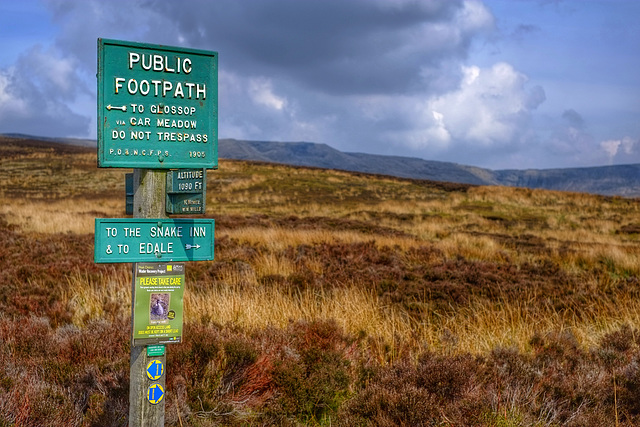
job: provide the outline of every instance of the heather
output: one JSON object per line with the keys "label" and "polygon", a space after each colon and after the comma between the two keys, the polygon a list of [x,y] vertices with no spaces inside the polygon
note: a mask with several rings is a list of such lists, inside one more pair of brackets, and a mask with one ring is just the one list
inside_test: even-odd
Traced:
{"label": "heather", "polygon": [[[207,173],[207,217],[216,218],[216,261],[187,263],[184,343],[168,346],[165,424],[177,426],[252,425],[326,425],[577,426],[636,425],[640,423],[640,308],[638,200],[504,187],[477,187],[258,163],[221,160],[219,171]],[[45,425],[116,426],[127,425],[131,266],[93,263],[93,217],[124,217],[124,170],[100,170],[95,167],[95,152],[85,149],[4,139],[0,149],[0,425]]]}

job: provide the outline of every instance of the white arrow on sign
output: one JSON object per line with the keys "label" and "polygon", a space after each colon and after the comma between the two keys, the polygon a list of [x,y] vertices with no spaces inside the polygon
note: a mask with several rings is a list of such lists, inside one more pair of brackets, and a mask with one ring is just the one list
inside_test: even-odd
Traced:
{"label": "white arrow on sign", "polygon": [[126,112],[127,107],[126,106],[116,107],[118,106],[107,105],[106,109],[110,111],[110,110],[114,109],[115,110],[120,110],[124,112]]}
{"label": "white arrow on sign", "polygon": [[187,244],[186,243],[185,248],[186,250],[193,249],[199,249],[201,246],[198,244],[195,245]]}

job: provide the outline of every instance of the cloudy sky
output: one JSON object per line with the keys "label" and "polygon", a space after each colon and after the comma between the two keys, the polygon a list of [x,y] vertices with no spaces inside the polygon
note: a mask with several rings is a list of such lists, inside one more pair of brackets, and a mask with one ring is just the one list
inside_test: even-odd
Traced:
{"label": "cloudy sky", "polygon": [[111,0],[0,0],[0,133],[24,133],[46,136],[96,138],[96,86],[97,38],[104,38],[202,49],[219,52],[219,134],[221,138],[324,143],[342,151],[418,157],[499,169],[591,166],[640,162],[640,0],[337,0]]}

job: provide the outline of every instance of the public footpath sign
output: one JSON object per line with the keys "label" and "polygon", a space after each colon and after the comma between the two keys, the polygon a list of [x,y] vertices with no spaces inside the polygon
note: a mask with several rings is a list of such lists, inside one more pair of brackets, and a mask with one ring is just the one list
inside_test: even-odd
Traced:
{"label": "public footpath sign", "polygon": [[107,167],[160,169],[181,168],[201,168],[218,169],[218,56],[216,52],[104,39],[98,39],[98,167]]}
{"label": "public footpath sign", "polygon": [[110,219],[95,218],[95,233],[94,262],[99,263],[112,263],[203,261],[214,259],[214,219],[161,219],[139,218]]}

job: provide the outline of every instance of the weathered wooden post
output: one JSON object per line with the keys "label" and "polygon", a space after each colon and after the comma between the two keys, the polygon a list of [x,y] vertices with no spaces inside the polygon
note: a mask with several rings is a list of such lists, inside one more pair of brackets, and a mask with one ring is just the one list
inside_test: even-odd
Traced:
{"label": "weathered wooden post", "polygon": [[132,219],[96,218],[94,260],[98,263],[132,262],[132,305],[129,426],[164,426],[166,362],[165,344],[180,343],[182,338],[184,274],[184,261],[214,260],[214,219],[171,219],[166,214],[205,214],[206,169],[217,169],[217,52],[98,39],[98,167],[134,168],[132,187],[133,196]]}
{"label": "weathered wooden post", "polygon": [[[162,350],[162,354],[148,355],[146,345],[135,345],[132,341],[130,355],[129,426],[164,426],[165,400],[160,393],[164,393],[166,389],[166,376],[163,372],[154,382],[147,376],[147,367],[151,361],[157,361],[166,367],[166,352]],[[160,170],[134,169],[133,178],[134,197],[133,212],[133,218],[167,218],[165,207],[166,171]],[[137,262],[132,265],[132,313],[131,332],[134,337],[134,321],[136,274]],[[158,384],[152,389],[156,396],[146,396],[151,384]],[[158,403],[150,404],[148,397],[153,397],[152,401]]]}

